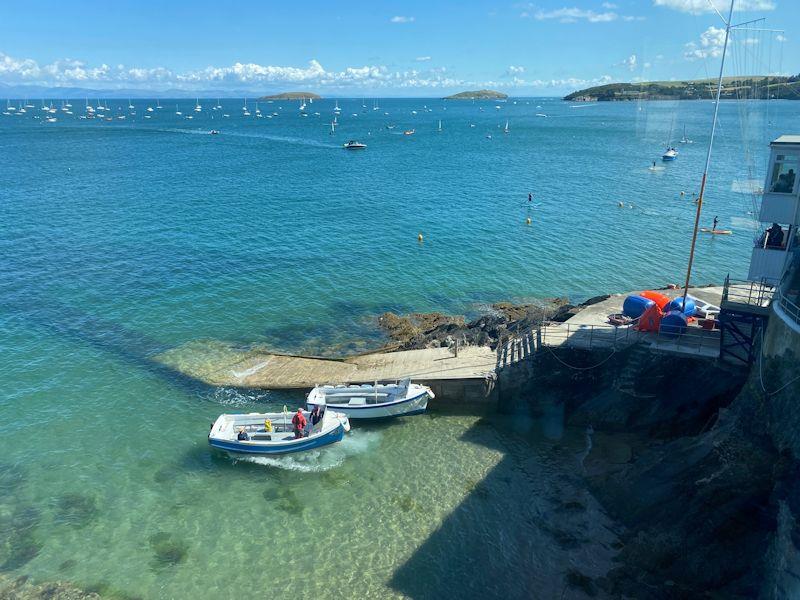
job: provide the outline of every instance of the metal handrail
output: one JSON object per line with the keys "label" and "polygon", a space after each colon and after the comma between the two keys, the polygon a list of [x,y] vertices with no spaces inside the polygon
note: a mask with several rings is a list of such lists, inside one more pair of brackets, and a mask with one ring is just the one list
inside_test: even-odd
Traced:
{"label": "metal handrail", "polygon": [[800,326],[800,307],[795,303],[785,296],[782,290],[779,288],[777,292],[777,297],[778,303],[784,313],[792,319],[796,323]]}
{"label": "metal handrail", "polygon": [[762,307],[766,306],[774,293],[775,287],[763,280],[758,282],[739,280],[732,280],[728,274],[723,287],[722,302],[731,302],[758,306]]}

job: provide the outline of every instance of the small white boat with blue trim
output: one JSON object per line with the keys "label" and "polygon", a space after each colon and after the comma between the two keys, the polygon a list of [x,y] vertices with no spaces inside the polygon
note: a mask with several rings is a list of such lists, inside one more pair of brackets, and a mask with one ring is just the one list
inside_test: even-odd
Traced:
{"label": "small white boat with blue trim", "polygon": [[316,425],[312,425],[309,411],[303,412],[307,422],[303,437],[296,437],[292,421],[293,414],[286,412],[235,414],[221,414],[212,426],[208,436],[209,443],[212,447],[232,453],[263,455],[277,455],[305,451],[321,447],[341,441],[350,427],[348,417],[342,413],[326,409],[323,403],[323,417]]}
{"label": "small white boat with blue trim", "polygon": [[316,406],[327,406],[329,410],[339,411],[351,419],[377,419],[411,415],[423,413],[427,407],[428,400],[434,398],[434,394],[429,387],[413,383],[408,378],[398,383],[357,385],[317,386],[308,395],[307,404],[310,409]]}

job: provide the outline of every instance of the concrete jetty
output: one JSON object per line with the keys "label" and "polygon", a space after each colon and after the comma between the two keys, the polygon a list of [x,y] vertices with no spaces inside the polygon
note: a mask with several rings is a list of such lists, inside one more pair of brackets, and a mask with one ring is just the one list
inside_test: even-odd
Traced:
{"label": "concrete jetty", "polygon": [[[164,353],[156,358],[159,362],[211,385],[267,389],[307,390],[319,384],[366,383],[410,378],[431,386],[438,395],[473,398],[489,397],[496,373],[512,364],[532,358],[540,349],[566,347],[590,349],[620,349],[639,343],[654,351],[669,352],[706,358],[719,357],[720,341],[719,331],[693,328],[692,335],[668,338],[656,334],[639,332],[630,327],[613,327],[607,321],[608,314],[620,312],[626,294],[618,294],[584,309],[563,323],[547,323],[530,331],[517,334],[496,350],[483,346],[465,346],[456,351],[446,347],[390,352],[376,352],[344,358],[329,358],[286,354],[258,348],[241,349],[218,342],[194,342]],[[719,306],[723,295],[723,287],[690,288],[691,296]],[[667,290],[666,294],[674,298],[681,294],[681,290]]]}

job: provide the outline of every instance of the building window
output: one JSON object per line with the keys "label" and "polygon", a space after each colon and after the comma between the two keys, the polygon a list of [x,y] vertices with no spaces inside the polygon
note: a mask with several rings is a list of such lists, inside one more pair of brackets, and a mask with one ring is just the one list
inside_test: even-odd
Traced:
{"label": "building window", "polygon": [[773,165],[770,191],[776,193],[792,193],[797,179],[798,163],[798,156],[794,155],[778,154]]}

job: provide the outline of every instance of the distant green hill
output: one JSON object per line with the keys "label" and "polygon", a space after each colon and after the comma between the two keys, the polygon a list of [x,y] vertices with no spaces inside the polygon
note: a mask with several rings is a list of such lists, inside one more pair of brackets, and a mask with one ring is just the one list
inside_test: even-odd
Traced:
{"label": "distant green hill", "polygon": [[[568,101],[613,101],[646,100],[686,100],[715,98],[717,79],[702,79],[681,81],[664,81],[633,83],[615,83],[592,87],[577,91],[564,97]],[[800,99],[800,75],[789,77],[763,76],[733,77],[723,78],[722,99],[766,99],[771,98]]]}
{"label": "distant green hill", "polygon": [[507,99],[508,95],[497,91],[484,89],[485,90],[469,91],[462,92],[443,98],[449,100],[460,100],[464,99],[468,100],[475,99]]}
{"label": "distant green hill", "polygon": [[322,98],[321,96],[310,92],[284,92],[279,94],[264,96],[257,100],[293,100],[308,99],[317,100]]}

